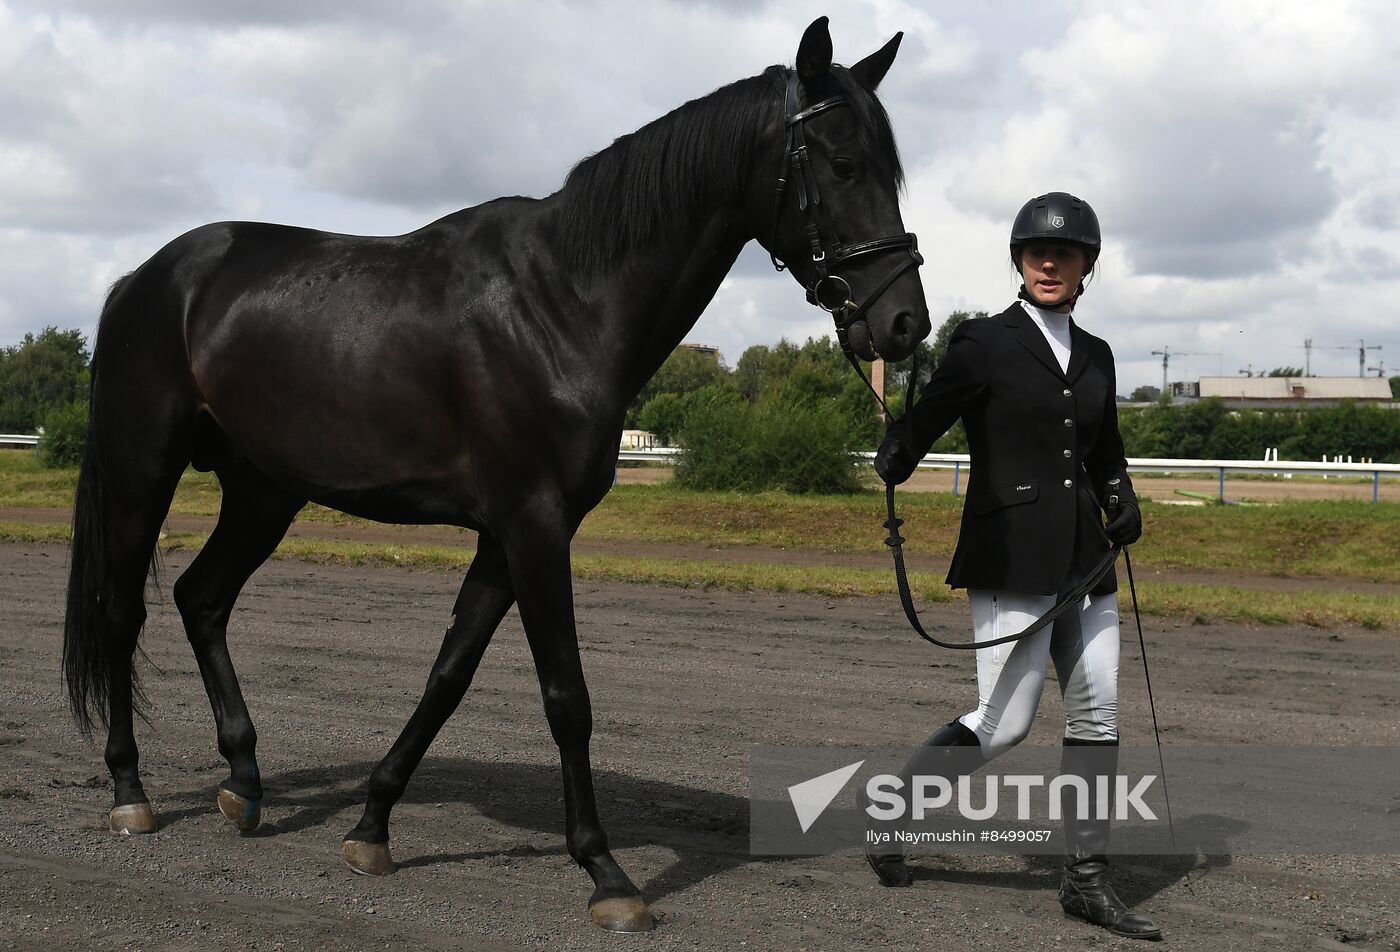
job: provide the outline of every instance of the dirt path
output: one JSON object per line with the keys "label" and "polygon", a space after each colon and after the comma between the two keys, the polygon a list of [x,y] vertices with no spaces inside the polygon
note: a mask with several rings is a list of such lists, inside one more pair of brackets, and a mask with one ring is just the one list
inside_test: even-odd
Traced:
{"label": "dirt path", "polygon": [[[971,659],[932,652],[902,629],[889,600],[711,593],[625,585],[577,584],[584,658],[595,707],[594,760],[602,809],[618,855],[665,922],[642,939],[603,935],[586,920],[587,879],[564,854],[557,762],[518,620],[512,612],[488,652],[474,689],[440,737],[394,816],[395,877],[355,878],[338,861],[338,840],[359,816],[364,778],[403,725],[425,680],[460,579],[440,573],[269,562],[250,583],[233,618],[232,648],[257,725],[267,797],[261,834],[240,839],[213,809],[213,786],[224,775],[201,682],[168,600],[154,607],[144,643],[153,722],[138,729],[144,773],[164,828],[154,837],[118,838],[104,831],[111,792],[98,745],[79,742],[67,720],[58,669],[65,549],[55,546],[0,546],[0,748],[0,948],[65,949],[695,949],[750,950],[1127,948],[1129,944],[1062,918],[1054,899],[1055,870],[1044,860],[1013,857],[923,858],[914,889],[880,890],[859,860],[749,857],[746,796],[748,750],[757,743],[902,744],[921,738],[970,703]],[[1167,743],[1397,744],[1397,640],[1381,632],[1151,624],[1153,672]],[[1400,870],[1395,857],[1218,858],[1183,885],[1184,864],[1152,856],[1124,864],[1122,890],[1165,922],[1169,943],[1185,950],[1400,948]],[[1123,721],[1136,741],[1149,729],[1136,648],[1125,640]],[[1047,699],[1030,743],[1058,744],[1059,703]],[[953,632],[965,627],[959,607],[931,606],[929,619]],[[167,560],[166,587],[190,559],[178,552]]]}

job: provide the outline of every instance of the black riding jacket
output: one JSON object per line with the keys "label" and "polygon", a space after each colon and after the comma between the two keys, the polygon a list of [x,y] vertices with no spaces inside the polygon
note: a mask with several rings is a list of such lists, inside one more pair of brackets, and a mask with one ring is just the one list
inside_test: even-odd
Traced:
{"label": "black riding jacket", "polygon": [[[1122,502],[1136,505],[1118,426],[1114,361],[1108,344],[1070,321],[1071,349],[1067,372],[1062,370],[1040,329],[1018,302],[998,316],[965,321],[956,328],[943,361],[938,365],[917,403],[897,422],[907,453],[918,458],[960,417],[964,422],[972,460],[958,543],[947,578],[950,586],[1055,595],[1071,578],[1083,578],[1110,548],[1097,503],[1115,493]],[[1116,591],[1116,575],[1110,572],[1094,590],[1094,595]]]}

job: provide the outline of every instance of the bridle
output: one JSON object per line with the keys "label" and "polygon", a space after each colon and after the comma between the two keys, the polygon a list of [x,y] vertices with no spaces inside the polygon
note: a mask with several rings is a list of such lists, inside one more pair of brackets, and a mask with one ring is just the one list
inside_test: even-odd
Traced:
{"label": "bridle", "polygon": [[[784,164],[777,182],[773,236],[769,244],[771,260],[776,270],[783,271],[789,266],[776,255],[777,231],[790,178],[794,182],[799,212],[803,215],[814,278],[805,288],[808,301],[832,314],[838,339],[848,360],[855,360],[848,338],[849,327],[865,317],[867,311],[900,276],[923,263],[914,233],[872,239],[848,244],[842,243],[826,217],[804,134],[805,122],[833,108],[851,106],[849,98],[839,95],[826,98],[802,109],[798,108],[800,81],[795,70],[788,74],[784,108],[786,134]],[[832,270],[861,257],[896,250],[906,251],[908,255],[859,303],[853,299],[849,281]]]}

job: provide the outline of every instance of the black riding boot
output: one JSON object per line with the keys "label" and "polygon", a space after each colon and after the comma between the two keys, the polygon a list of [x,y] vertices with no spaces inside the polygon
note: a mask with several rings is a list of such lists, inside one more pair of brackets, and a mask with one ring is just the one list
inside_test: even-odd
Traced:
{"label": "black riding boot", "polygon": [[1062,775],[1082,777],[1088,784],[1088,819],[1079,819],[1077,794],[1067,786],[1061,788],[1061,813],[1064,820],[1066,847],[1066,861],[1058,898],[1067,916],[1079,918],[1128,938],[1159,940],[1162,936],[1160,928],[1147,916],[1129,909],[1115,893],[1109,881],[1110,868],[1107,854],[1111,819],[1097,819],[1100,803],[1095,776],[1109,776],[1109,803],[1103,804],[1106,818],[1112,815],[1114,778],[1117,773],[1117,741],[1082,741],[1066,738],[1062,752]]}
{"label": "black riding boot", "polygon": [[[867,830],[885,836],[878,845],[867,839],[865,845],[865,858],[878,877],[880,884],[887,887],[909,886],[911,881],[899,835],[907,829],[908,817],[884,822],[875,820],[865,813],[869,801],[863,788],[858,787],[856,793],[858,809],[866,816]],[[947,757],[934,761],[928,748],[980,747],[980,742],[976,734],[967,728],[957,719],[932,734],[897,774],[904,782],[903,790],[911,793],[912,777],[927,769],[940,767]]]}

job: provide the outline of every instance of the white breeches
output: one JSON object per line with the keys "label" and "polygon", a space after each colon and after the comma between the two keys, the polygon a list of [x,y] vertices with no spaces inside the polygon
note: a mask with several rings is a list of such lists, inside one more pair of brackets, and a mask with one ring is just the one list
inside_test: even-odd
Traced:
{"label": "white breeches", "polygon": [[[1062,694],[1067,738],[1096,741],[1117,739],[1117,680],[1120,650],[1119,617],[1116,594],[1086,597],[1077,611],[1069,609],[1050,626],[1021,641],[977,650],[978,708],[958,719],[979,737],[983,749],[1016,745],[1028,735],[1038,708],[1046,676],[1047,654],[1054,663]],[[1054,596],[972,589],[969,593],[976,642],[988,641],[1024,630],[1057,602]]]}

